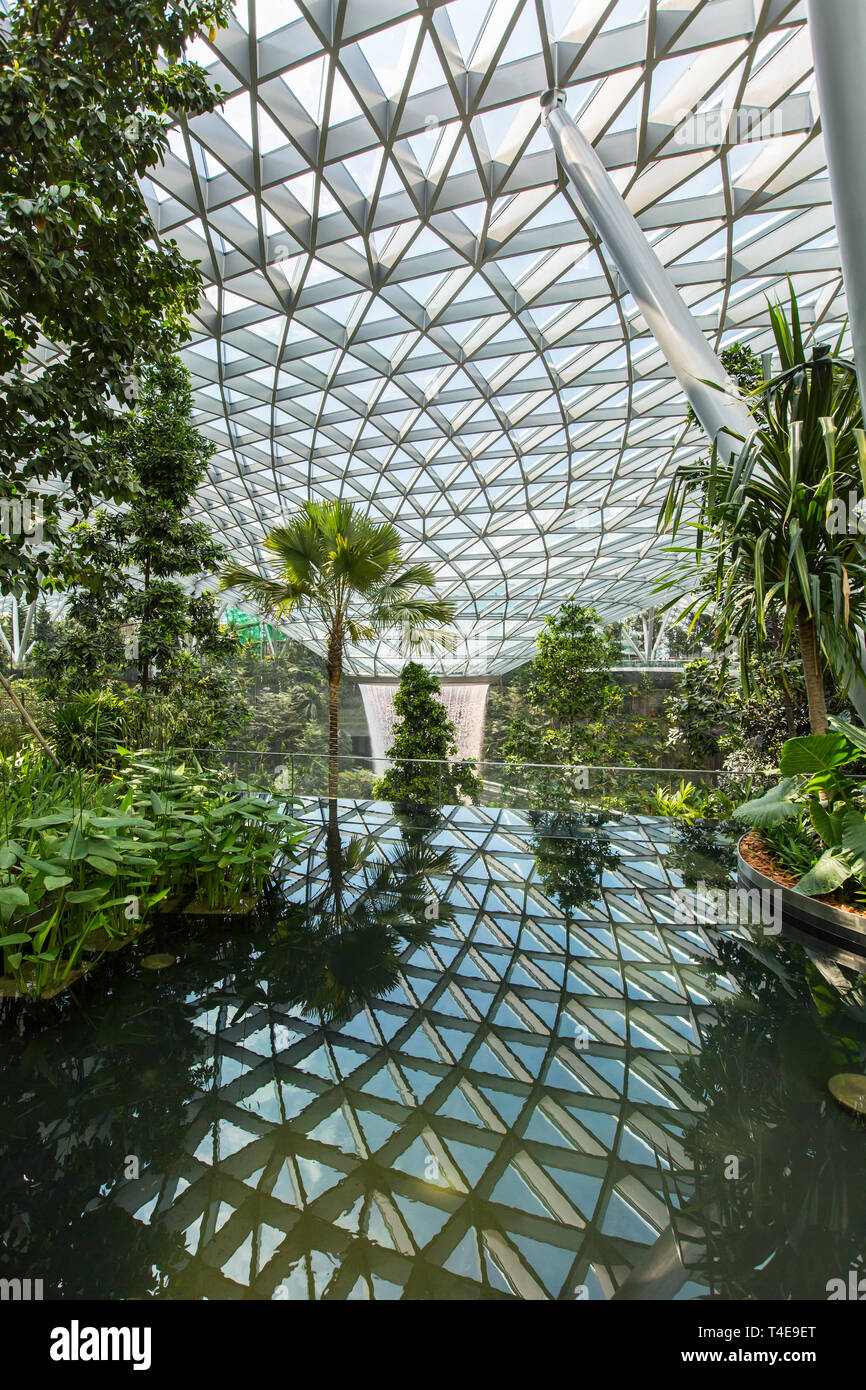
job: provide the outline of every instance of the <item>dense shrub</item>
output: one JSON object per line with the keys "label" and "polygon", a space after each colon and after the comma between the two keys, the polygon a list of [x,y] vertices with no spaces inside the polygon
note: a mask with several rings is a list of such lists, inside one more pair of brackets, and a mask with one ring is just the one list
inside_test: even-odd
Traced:
{"label": "dense shrub", "polygon": [[455,802],[462,796],[471,798],[480,794],[481,784],[475,773],[475,764],[463,761],[451,761],[457,753],[454,725],[439,697],[439,681],[418,663],[410,662],[403,669],[393,705],[398,718],[393,744],[387,754],[393,765],[374,785],[373,793],[377,798],[410,808],[431,808]]}

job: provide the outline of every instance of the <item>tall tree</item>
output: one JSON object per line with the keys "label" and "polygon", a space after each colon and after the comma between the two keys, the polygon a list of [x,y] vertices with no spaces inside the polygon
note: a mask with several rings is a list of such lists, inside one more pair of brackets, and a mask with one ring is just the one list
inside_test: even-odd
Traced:
{"label": "tall tree", "polygon": [[551,717],[565,730],[572,741],[576,723],[598,713],[610,684],[610,668],[619,656],[619,645],[603,626],[596,609],[582,606],[572,600],[546,621],[538,637],[529,690],[529,700],[534,709]]}
{"label": "tall tree", "polygon": [[128,480],[110,443],[123,408],[134,400],[144,364],[170,354],[187,335],[187,315],[197,307],[201,275],[171,239],[157,242],[138,179],[159,163],[167,149],[170,121],[211,111],[221,100],[202,66],[185,61],[184,45],[195,34],[228,22],[229,0],[19,0],[0,26],[0,379],[0,492],[23,510],[42,508],[41,544],[21,525],[0,538],[0,591],[24,589],[32,600],[46,571],[65,559],[50,543],[58,537],[59,492],[64,508],[89,510],[95,500],[127,498]]}
{"label": "tall tree", "polygon": [[214,570],[225,554],[204,523],[190,521],[185,513],[205,473],[213,448],[192,423],[192,400],[188,373],[177,358],[170,358],[145,370],[139,406],[112,433],[108,449],[116,467],[128,477],[133,501],[112,513],[100,511],[91,519],[72,527],[67,538],[67,567],[78,579],[67,610],[67,617],[50,651],[40,652],[42,671],[59,685],[86,687],[102,683],[123,664],[137,667],[140,687],[146,694],[153,683],[161,694],[192,680],[203,691],[209,685],[222,688],[219,666],[239,646],[235,634],[219,628],[214,594],[193,594],[184,582]]}
{"label": "tall tree", "polygon": [[454,606],[444,600],[417,597],[417,590],[434,588],[435,579],[429,564],[405,564],[399,534],[390,523],[375,523],[351,503],[334,500],[322,502],[308,501],[283,526],[273,529],[263,543],[276,562],[277,574],[273,579],[242,566],[230,563],[222,569],[221,588],[239,590],[277,620],[296,614],[316,619],[325,627],[329,704],[329,797],[333,809],[338,790],[339,693],[346,648],[351,644],[370,640],[399,626],[409,647],[442,639],[441,629],[453,619]]}
{"label": "tall tree", "polygon": [[[844,689],[854,675],[864,675],[862,637],[866,623],[866,545],[856,526],[838,524],[840,507],[847,514],[850,497],[861,498],[866,487],[866,440],[856,375],[850,364],[819,350],[808,358],[796,298],[792,287],[790,322],[781,306],[771,306],[771,318],[783,372],[759,388],[762,404],[754,432],[729,464],[717,454],[682,467],[674,477],[660,517],[675,539],[682,525],[690,524],[696,531],[696,544],[669,547],[673,553],[697,563],[698,576],[710,579],[688,601],[694,615],[711,613],[719,648],[738,646],[742,678],[748,693],[753,661],[774,647],[783,658],[793,649],[800,655],[813,734],[827,730],[827,704],[824,677],[825,661]],[[662,582],[664,588],[683,591],[683,562],[681,557]],[[697,519],[689,513],[697,503]]]}

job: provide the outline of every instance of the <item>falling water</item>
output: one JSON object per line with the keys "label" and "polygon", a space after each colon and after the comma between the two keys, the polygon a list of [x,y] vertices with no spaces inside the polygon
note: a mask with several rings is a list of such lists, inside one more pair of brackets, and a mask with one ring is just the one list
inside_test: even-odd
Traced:
{"label": "falling water", "polygon": [[391,745],[395,720],[393,701],[397,685],[361,684],[359,686],[363,702],[371,743],[371,749],[377,772],[381,771],[380,765],[385,756],[385,751]]}
{"label": "falling water", "polygon": [[[440,697],[454,726],[459,759],[477,760],[481,758],[487,698],[489,684],[479,682],[456,685],[443,685],[440,690]],[[359,684],[371,741],[372,755],[378,773],[384,765],[385,756],[392,744],[396,718],[394,708],[394,697],[398,686],[394,684]]]}

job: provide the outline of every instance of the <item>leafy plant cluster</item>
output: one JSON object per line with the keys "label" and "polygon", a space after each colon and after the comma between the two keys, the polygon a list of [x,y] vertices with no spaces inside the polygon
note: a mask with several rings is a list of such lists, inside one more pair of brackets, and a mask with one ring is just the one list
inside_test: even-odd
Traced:
{"label": "leafy plant cluster", "polygon": [[[768,660],[753,670],[749,693],[745,693],[728,660],[700,658],[687,664],[678,687],[665,701],[669,743],[686,766],[726,769],[746,775],[756,775],[778,766],[783,746],[788,738],[809,733],[810,726],[807,700],[802,674],[794,661]],[[847,702],[841,694],[828,701],[833,712],[841,712]]]}
{"label": "leafy plant cluster", "polygon": [[240,648],[235,634],[220,625],[213,593],[192,593],[184,583],[214,569],[224,553],[204,524],[187,520],[186,512],[214,448],[193,425],[189,377],[179,360],[173,358],[145,370],[139,407],[117,427],[108,446],[131,481],[132,499],[122,510],[103,512],[71,527],[67,537],[66,570],[76,578],[62,623],[47,626],[33,654],[44,692],[55,702],[53,723],[62,740],[72,726],[81,742],[105,742],[113,720],[120,726],[119,739],[139,746],[224,744],[250,717],[233,664]]}
{"label": "leafy plant cluster", "polygon": [[[537,653],[531,664],[508,682],[501,691],[492,690],[485,752],[488,759],[516,764],[588,765],[607,766],[654,761],[665,746],[659,736],[659,719],[637,717],[629,707],[633,695],[612,679],[611,667],[621,654],[612,630],[603,625],[596,610],[571,601],[547,619],[537,639]],[[634,696],[647,693],[641,688]]]}
{"label": "leafy plant cluster", "polygon": [[861,496],[866,485],[866,442],[856,372],[845,360],[821,347],[808,354],[793,287],[789,319],[780,305],[770,305],[770,317],[783,371],[760,386],[753,431],[730,462],[717,453],[677,469],[659,519],[675,538],[683,526],[695,532],[690,544],[669,547],[677,561],[659,586],[682,594],[684,562],[696,565],[698,584],[686,608],[696,617],[711,616],[717,650],[738,647],[743,688],[749,694],[753,670],[770,651],[783,659],[796,652],[805,689],[812,734],[827,731],[826,669],[844,695],[864,669],[860,642],[866,614],[866,549],[860,536],[833,524],[840,497]]}
{"label": "leafy plant cluster", "polygon": [[828,733],[792,739],[785,744],[780,765],[782,780],[762,796],[737,807],[735,818],[765,834],[787,830],[790,838],[786,850],[788,864],[802,861],[810,844],[814,847],[796,888],[810,897],[836,893],[862,893],[866,887],[866,797],[862,775],[863,760],[866,753],[866,731],[835,719]]}
{"label": "leafy plant cluster", "polygon": [[654,815],[677,820],[687,826],[702,820],[729,821],[732,817],[736,807],[743,795],[750,796],[754,781],[750,778],[744,783],[736,778],[726,777],[716,786],[703,786],[681,778],[677,787],[659,784],[644,796],[641,809]]}
{"label": "leafy plant cluster", "polygon": [[[65,571],[66,550],[56,549],[62,504],[88,510],[98,499],[129,500],[130,480],[112,443],[144,365],[164,360],[188,335],[188,317],[197,307],[201,275],[170,238],[157,242],[139,179],[164,158],[171,121],[212,111],[222,100],[203,67],[186,59],[186,40],[229,21],[226,0],[196,0],[168,5],[162,0],[126,0],[120,5],[95,0],[20,0],[5,18],[0,34],[0,378],[0,474],[4,496],[43,500],[45,544],[35,548],[19,536],[0,536],[0,573],[5,591],[23,585],[32,599],[46,574]],[[38,371],[33,368],[36,349],[43,349]]]}
{"label": "leafy plant cluster", "polygon": [[258,896],[271,872],[276,853],[301,838],[303,831],[283,805],[255,793],[248,784],[224,772],[206,769],[194,759],[174,765],[168,757],[144,762],[127,753],[112,776],[54,769],[30,749],[0,763],[0,919],[4,972],[18,990],[36,995],[62,984],[83,960],[90,965],[115,941],[135,935],[146,925],[148,913],[165,898],[201,899],[210,910],[229,911],[241,898]]}

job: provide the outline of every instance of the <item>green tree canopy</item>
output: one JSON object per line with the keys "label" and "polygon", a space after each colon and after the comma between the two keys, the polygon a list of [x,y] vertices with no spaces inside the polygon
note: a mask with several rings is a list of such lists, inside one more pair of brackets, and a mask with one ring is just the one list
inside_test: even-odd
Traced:
{"label": "green tree canopy", "polygon": [[[3,495],[24,503],[44,493],[43,545],[22,534],[0,537],[0,587],[5,593],[24,584],[31,599],[48,569],[63,569],[64,551],[51,552],[59,508],[52,495],[61,492],[63,507],[89,509],[94,500],[127,498],[128,478],[112,440],[124,407],[135,399],[144,365],[170,354],[187,335],[187,315],[197,307],[201,275],[170,238],[157,243],[138,178],[159,163],[167,149],[170,120],[211,111],[220,100],[203,67],[185,60],[184,45],[195,33],[228,22],[228,0],[20,0],[0,27],[0,378],[0,474]],[[32,370],[38,348],[41,367]]]}
{"label": "green tree canopy", "polygon": [[546,621],[537,639],[537,652],[532,667],[529,700],[534,709],[551,717],[572,736],[576,723],[598,713],[602,706],[610,681],[610,668],[620,655],[617,643],[603,627],[597,612],[572,600]]}

